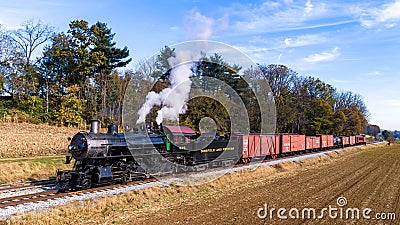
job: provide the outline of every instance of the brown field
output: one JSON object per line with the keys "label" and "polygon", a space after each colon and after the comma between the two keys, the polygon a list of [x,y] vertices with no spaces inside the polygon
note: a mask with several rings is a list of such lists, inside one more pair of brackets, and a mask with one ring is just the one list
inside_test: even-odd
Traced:
{"label": "brown field", "polygon": [[79,131],[77,128],[59,127],[42,124],[38,125],[26,123],[0,123],[0,158],[19,157],[28,157],[35,156],[54,155],[65,154],[69,143],[67,138],[72,136]]}
{"label": "brown field", "polygon": [[[392,146],[368,147],[347,149],[339,154],[333,153],[328,157],[303,160],[301,163],[285,163],[272,167],[260,167],[254,170],[248,170],[226,175],[212,182],[203,185],[188,187],[172,185],[168,187],[158,187],[95,200],[74,203],[64,206],[57,207],[42,213],[30,213],[6,222],[18,224],[131,224],[273,224],[364,224],[369,222],[373,224],[397,224],[400,219],[400,175],[400,145]],[[326,214],[323,220],[308,219],[304,220],[298,219],[279,220],[275,213],[274,219],[261,219],[257,217],[257,210],[267,202],[269,208],[284,208],[289,209],[295,207],[300,210],[305,207],[319,209],[330,206],[337,207],[336,199],[342,196],[347,198],[348,204],[342,208],[355,207],[362,209],[369,208],[373,211],[368,215],[374,217],[377,212],[396,212],[396,220],[378,220],[330,219]]]}

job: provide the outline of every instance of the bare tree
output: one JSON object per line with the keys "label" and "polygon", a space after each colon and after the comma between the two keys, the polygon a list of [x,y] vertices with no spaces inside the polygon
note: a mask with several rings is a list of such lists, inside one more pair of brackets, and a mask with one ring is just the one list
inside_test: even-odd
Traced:
{"label": "bare tree", "polygon": [[[19,100],[26,99],[30,96],[38,94],[39,88],[40,75],[36,64],[40,61],[40,57],[37,56],[36,52],[40,53],[41,47],[54,36],[53,27],[44,24],[40,21],[36,23],[32,21],[28,21],[19,29],[8,32],[8,36],[11,43],[9,49],[13,48],[14,55],[18,56],[13,59],[13,61],[9,60],[10,67],[15,69],[9,73],[10,82],[9,83],[13,92],[18,95]],[[32,106],[35,106],[35,101],[33,101]]]}
{"label": "bare tree", "polygon": [[1,87],[1,93],[5,93],[11,95],[17,93],[20,88],[20,83],[21,83],[18,79],[18,75],[21,70],[23,62],[21,60],[22,54],[19,52],[12,39],[9,32],[0,26],[0,82],[2,82]]}
{"label": "bare tree", "polygon": [[6,61],[5,60],[6,55],[4,50],[5,42],[5,36],[1,26],[0,24],[0,93],[1,95],[4,91],[5,75],[5,73],[4,75],[5,69],[4,65]]}
{"label": "bare tree", "polygon": [[155,58],[156,57],[153,57],[147,60],[139,60],[136,64],[135,66],[136,68],[135,76],[140,76],[141,78],[142,79],[155,82],[162,74],[156,67],[157,61]]}
{"label": "bare tree", "polygon": [[35,23],[31,20],[23,24],[21,28],[12,32],[10,35],[11,38],[16,45],[23,54],[24,60],[26,65],[36,64],[39,60],[38,58],[35,63],[31,63],[34,52],[42,45],[48,41],[53,37],[54,33],[54,28],[48,25],[44,24],[40,21]]}
{"label": "bare tree", "polygon": [[369,113],[361,95],[354,93],[350,91],[344,91],[336,94],[335,98],[335,102],[334,109],[347,108],[351,108],[352,104],[353,105],[357,106],[358,110],[363,114],[365,118],[369,118]]}
{"label": "bare tree", "polygon": [[279,97],[281,93],[282,89],[289,88],[293,80],[293,78],[297,76],[297,73],[289,68],[283,65],[280,65],[272,64],[267,66],[265,65],[259,65],[259,66],[261,70],[264,74],[265,76],[275,97]]}

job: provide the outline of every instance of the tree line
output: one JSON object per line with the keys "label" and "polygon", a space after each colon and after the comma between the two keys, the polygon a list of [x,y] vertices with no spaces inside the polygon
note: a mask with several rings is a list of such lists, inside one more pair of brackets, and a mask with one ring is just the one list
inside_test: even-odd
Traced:
{"label": "tree line", "polygon": [[[367,125],[368,111],[362,98],[359,94],[348,91],[339,91],[334,87],[314,77],[304,77],[286,66],[272,64],[268,65],[258,65],[263,77],[268,81],[275,101],[277,119],[275,132],[282,133],[301,133],[309,135],[328,133],[339,135],[347,135],[365,133],[374,133],[374,125]],[[194,77],[206,76],[215,78],[227,84],[235,90],[245,104],[250,121],[250,132],[256,133],[260,131],[260,112],[257,104],[257,100],[248,85],[238,74],[242,69],[240,65],[232,65],[225,61],[221,55],[215,54],[209,56],[203,55],[192,72]],[[214,98],[204,97],[189,100],[187,113],[180,117],[180,123],[188,125],[198,130],[198,124],[203,117],[212,117],[216,123],[218,131],[222,133],[230,131],[229,113]],[[167,59],[175,54],[173,49],[166,46],[159,54],[156,61],[143,66],[142,68],[156,68],[152,71],[147,69],[143,74],[156,79],[162,75],[152,90],[158,92],[168,85],[169,67]],[[217,84],[200,79],[197,85],[202,87],[203,91],[214,92],[221,89]],[[148,116],[147,121],[154,121],[159,107],[155,107]],[[253,71],[242,71],[242,74],[250,73]]]}
{"label": "tree line", "polygon": [[[120,68],[125,67],[131,60],[128,47],[118,48],[114,39],[115,35],[106,23],[98,22],[91,25],[85,20],[74,20],[69,23],[69,29],[64,32],[56,33],[53,28],[40,22],[36,23],[29,21],[17,30],[8,30],[0,28],[0,95],[13,97],[0,102],[0,115],[10,115],[16,112],[26,117],[28,121],[36,123],[46,122],[55,124],[70,125],[86,124],[92,118],[100,119],[106,124],[112,121],[120,124],[125,90],[129,83],[136,85],[148,85],[152,82],[158,81],[153,89],[158,91],[167,86],[170,69],[167,59],[175,56],[175,50],[166,46],[160,52],[153,62],[140,62],[137,71],[127,70],[121,72]],[[315,77],[303,77],[285,65],[258,65],[264,76],[269,83],[275,100],[277,120],[276,132],[303,133],[307,134],[330,133],[341,135],[360,133],[366,128],[368,112],[361,96],[350,91],[341,91]],[[238,74],[241,69],[240,65],[231,65],[219,54],[208,56],[204,55],[193,72],[196,77],[209,76],[224,81],[237,91],[245,104],[251,123],[250,133],[260,131],[259,123],[260,113],[257,109],[254,95],[244,81]],[[191,100],[186,114],[181,116],[180,122],[198,129],[198,124],[202,117],[214,115],[217,110],[219,117],[215,118],[219,131],[223,133],[230,130],[229,114],[214,99],[205,98]],[[210,88],[205,80],[202,84],[205,91]],[[155,116],[156,106],[149,115],[149,119]]]}
{"label": "tree line", "polygon": [[10,31],[1,28],[0,43],[0,91],[2,95],[12,96],[12,101],[1,101],[1,114],[12,114],[9,109],[26,117],[31,122],[48,122],[69,125],[81,124],[97,116],[104,120],[120,120],[123,96],[125,87],[129,83],[130,71],[121,74],[116,69],[126,66],[130,61],[128,47],[118,48],[113,40],[115,34],[104,23],[98,22],[92,25],[83,20],[70,21],[68,32],[55,33],[53,28],[40,22],[36,23],[29,21],[19,29]]}
{"label": "tree line", "polygon": [[283,65],[259,65],[269,83],[275,98],[275,102],[277,110],[277,132],[302,133],[310,135],[321,133],[331,133],[339,135],[346,135],[362,133],[367,123],[368,111],[362,98],[359,94],[348,91],[338,91],[335,87],[320,80],[320,78],[299,76],[298,73]]}

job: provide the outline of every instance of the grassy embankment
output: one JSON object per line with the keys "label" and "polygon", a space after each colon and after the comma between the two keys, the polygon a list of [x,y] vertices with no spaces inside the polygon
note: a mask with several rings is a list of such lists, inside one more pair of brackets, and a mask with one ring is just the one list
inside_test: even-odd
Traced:
{"label": "grassy embankment", "polygon": [[73,165],[64,165],[65,157],[61,156],[50,156],[46,157],[42,156],[40,157],[18,158],[6,158],[0,159],[0,183],[6,183],[18,181],[22,180],[25,181],[41,180],[48,179],[55,176],[57,169],[69,169]]}

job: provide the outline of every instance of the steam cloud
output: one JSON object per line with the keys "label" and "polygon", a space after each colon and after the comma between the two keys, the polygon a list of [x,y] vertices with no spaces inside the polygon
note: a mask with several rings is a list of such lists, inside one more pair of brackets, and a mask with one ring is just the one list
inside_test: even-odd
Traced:
{"label": "steam cloud", "polygon": [[186,103],[187,103],[189,96],[192,82],[190,78],[192,74],[192,70],[196,65],[192,62],[200,60],[200,56],[194,56],[191,51],[182,51],[176,53],[176,57],[169,57],[168,62],[171,68],[171,73],[169,78],[170,82],[170,86],[157,93],[153,91],[149,92],[146,98],[146,102],[142,106],[138,112],[139,118],[136,123],[144,123],[153,106],[164,106],[157,112],[157,116],[156,120],[157,124],[161,124],[164,119],[173,120],[178,120],[180,114],[186,113],[187,107]]}

